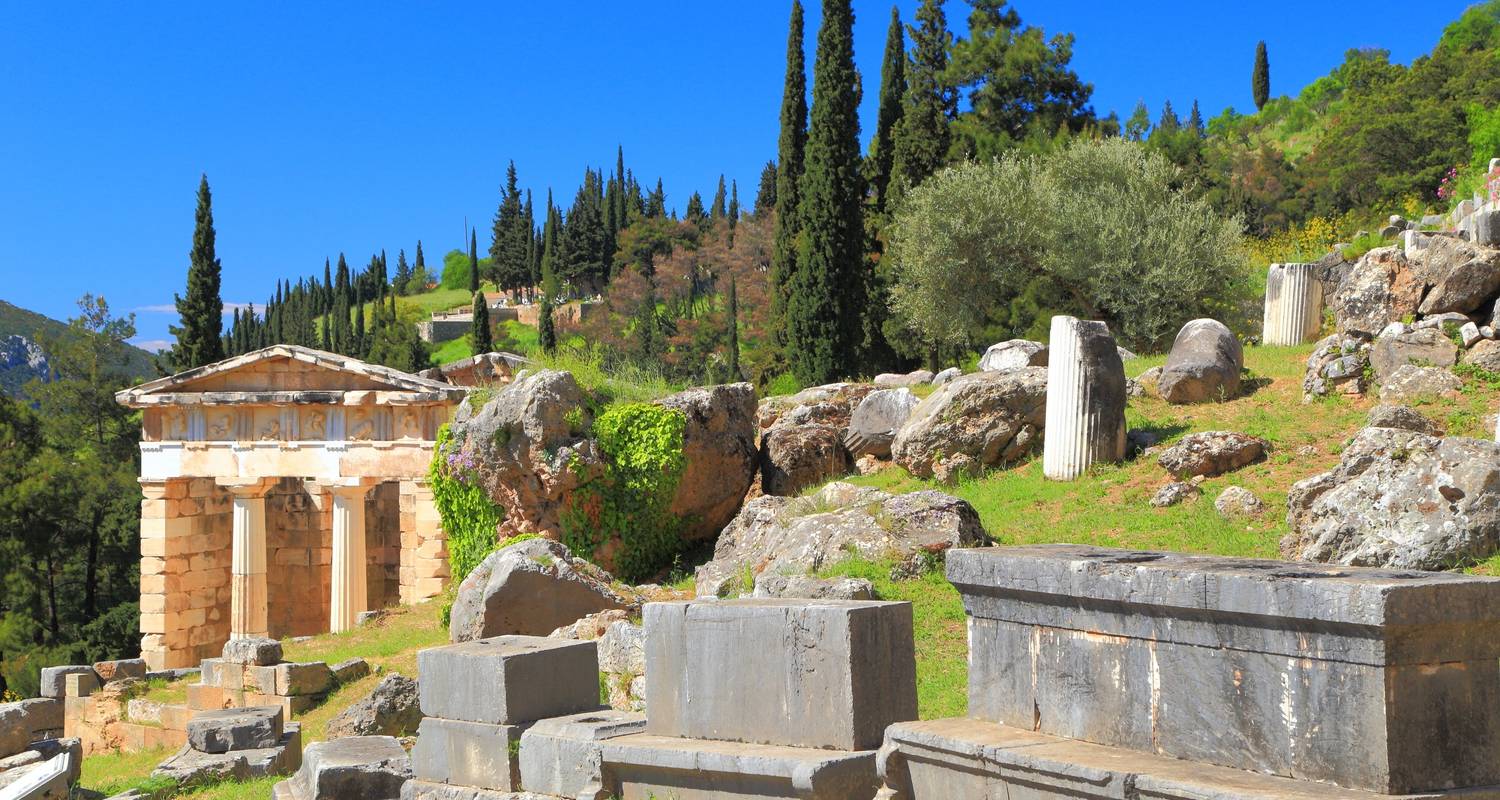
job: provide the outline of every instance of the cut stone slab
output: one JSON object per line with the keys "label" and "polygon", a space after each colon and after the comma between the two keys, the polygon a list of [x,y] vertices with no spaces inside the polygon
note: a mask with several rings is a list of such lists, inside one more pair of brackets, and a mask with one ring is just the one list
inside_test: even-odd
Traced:
{"label": "cut stone slab", "polygon": [[520,765],[516,755],[525,725],[498,725],[443,719],[429,716],[423,719],[411,756],[413,772],[416,778],[436,782],[487,789],[510,791],[521,789]]}
{"label": "cut stone slab", "polygon": [[602,710],[541,720],[521,733],[520,762],[521,785],[529,791],[570,798],[580,797],[587,787],[603,785],[601,742],[608,739],[644,732],[646,724],[645,715],[612,710]]}
{"label": "cut stone slab", "polygon": [[[64,727],[64,701],[50,698],[31,698],[15,703],[21,710],[25,717],[25,724],[30,730],[32,740],[44,738],[57,738],[54,736],[48,737],[41,734],[52,732],[61,732]],[[0,705],[1,710],[5,705]],[[4,713],[0,712],[0,718]]]}
{"label": "cut stone slab", "polygon": [[526,636],[501,636],[419,651],[420,709],[429,717],[495,724],[517,724],[590,710],[599,707],[597,643]]}
{"label": "cut stone slab", "polygon": [[947,576],[961,594],[970,618],[970,717],[1037,732],[1210,764],[1394,795],[1500,783],[1500,580],[1448,573],[1426,573],[1058,545],[950,551]]}
{"label": "cut stone slab", "polygon": [[475,787],[451,785],[415,779],[406,782],[401,789],[401,800],[558,800],[557,796],[537,794],[530,792],[517,792],[483,789]]}
{"label": "cut stone slab", "polygon": [[14,703],[0,704],[0,757],[7,757],[23,751],[32,740],[31,716],[20,703]]}
{"label": "cut stone slab", "polygon": [[[1416,795],[1394,796],[1237,770],[1057,737],[976,720],[952,718],[896,724],[889,729],[880,761],[885,787],[878,796],[886,800],[955,800],[959,798],[1025,798],[1029,800],[1279,800],[1419,800]],[[1500,788],[1488,790],[1422,793],[1420,799],[1491,800],[1500,796]]]}
{"label": "cut stone slab", "polygon": [[720,601],[651,603],[645,607],[648,731],[657,735],[846,750],[863,750],[877,748],[887,724],[916,717],[915,664],[910,603],[864,601],[741,599]]}
{"label": "cut stone slab", "polygon": [[93,674],[93,666],[75,665],[46,667],[41,670],[40,687],[39,694],[43,697],[62,699],[65,695],[66,676],[70,674]]}
{"label": "cut stone slab", "polygon": [[600,792],[579,796],[638,798],[678,798],[684,800],[745,798],[795,800],[846,800],[871,797],[879,787],[874,751],[859,752],[723,742],[671,737],[642,733],[610,738],[601,743],[604,776]]}
{"label": "cut stone slab", "polygon": [[273,800],[397,800],[401,794],[402,785],[412,777],[410,758],[395,738],[384,736],[352,737],[310,744],[303,753],[301,766],[293,777],[273,787]]}
{"label": "cut stone slab", "polygon": [[355,681],[370,674],[370,668],[368,663],[364,658],[356,657],[338,663],[331,667],[332,677],[336,683],[343,684]]}
{"label": "cut stone slab", "polygon": [[326,662],[313,662],[281,663],[274,666],[274,694],[284,696],[315,695],[327,691],[333,683],[333,674]]}
{"label": "cut stone slab", "polygon": [[241,780],[291,774],[300,766],[302,753],[299,723],[286,723],[286,729],[274,747],[244,749],[221,753],[207,753],[194,750],[190,743],[156,767],[152,777],[170,777],[183,786],[227,779]]}
{"label": "cut stone slab", "polygon": [[279,663],[282,659],[282,647],[278,640],[260,637],[229,639],[222,648],[222,661],[245,665],[267,666]]}
{"label": "cut stone slab", "polygon": [[848,600],[875,600],[874,587],[869,580],[852,578],[820,578],[809,576],[764,575],[756,576],[753,598],[792,598]]}
{"label": "cut stone slab", "polygon": [[275,747],[283,735],[283,712],[280,706],[236,708],[200,711],[188,722],[186,731],[188,744],[192,749],[204,753],[217,753]]}
{"label": "cut stone slab", "polygon": [[96,662],[92,668],[103,684],[111,681],[126,678],[146,679],[148,670],[146,662],[140,658]]}
{"label": "cut stone slab", "polygon": [[86,672],[69,673],[63,676],[65,697],[78,698],[90,696],[101,688],[100,681],[91,668]]}

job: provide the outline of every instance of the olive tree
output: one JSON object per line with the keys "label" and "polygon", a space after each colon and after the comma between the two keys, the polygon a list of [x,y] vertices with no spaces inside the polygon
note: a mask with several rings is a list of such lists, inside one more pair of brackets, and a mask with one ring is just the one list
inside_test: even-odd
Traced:
{"label": "olive tree", "polygon": [[1250,287],[1239,219],[1225,219],[1179,188],[1179,171],[1165,159],[1130,141],[1082,139],[1045,156],[1010,155],[986,164],[965,164],[935,175],[905,198],[889,229],[887,254],[896,278],[892,293],[895,312],[909,332],[925,343],[968,348],[998,322],[1017,336],[1045,321],[1024,318],[1027,303],[1012,303],[1038,285],[1067,313],[1108,322],[1120,341],[1147,350],[1163,349],[1183,323],[1195,317],[1237,314]]}

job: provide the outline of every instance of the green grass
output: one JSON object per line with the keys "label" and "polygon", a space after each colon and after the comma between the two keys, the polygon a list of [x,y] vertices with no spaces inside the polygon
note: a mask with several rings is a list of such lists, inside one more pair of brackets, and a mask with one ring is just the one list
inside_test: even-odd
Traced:
{"label": "green grass", "polygon": [[455,362],[473,355],[471,343],[468,336],[464,336],[439,344],[431,351],[430,362],[433,366],[439,366]]}

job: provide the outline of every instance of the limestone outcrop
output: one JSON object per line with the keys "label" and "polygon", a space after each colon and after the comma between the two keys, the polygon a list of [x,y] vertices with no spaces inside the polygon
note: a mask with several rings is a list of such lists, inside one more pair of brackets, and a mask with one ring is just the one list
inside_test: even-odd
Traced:
{"label": "limestone outcrop", "polygon": [[831,384],[810,388],[791,396],[770,398],[762,402],[757,411],[757,424],[761,432],[759,459],[761,491],[772,495],[794,495],[806,488],[846,474],[852,469],[856,458],[845,444],[854,412],[867,397],[877,392],[874,386],[867,384]]}
{"label": "limestone outcrop", "polygon": [[892,445],[893,460],[918,477],[931,477],[942,461],[963,455],[978,468],[997,466],[1022,459],[1040,444],[1046,416],[1047,369],[1043,367],[1023,367],[998,372],[986,371],[963,376],[946,383],[918,405],[896,435]]}

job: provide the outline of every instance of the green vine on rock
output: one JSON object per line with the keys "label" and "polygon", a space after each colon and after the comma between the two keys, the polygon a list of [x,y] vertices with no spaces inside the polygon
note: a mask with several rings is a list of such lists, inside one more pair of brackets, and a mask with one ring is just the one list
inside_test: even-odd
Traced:
{"label": "green vine on rock", "polygon": [[617,575],[628,581],[642,580],[669,565],[682,548],[681,532],[684,521],[669,510],[686,465],[683,447],[686,416],[680,411],[646,403],[626,403],[610,406],[594,420],[592,432],[607,463],[603,477],[587,481],[575,491],[560,515],[564,543],[576,554],[594,554],[614,540],[620,543],[612,558]]}
{"label": "green vine on rock", "polygon": [[449,425],[443,424],[438,431],[433,459],[429,468],[429,479],[436,507],[445,531],[451,571],[450,584],[457,586],[497,545],[497,529],[504,516],[504,510],[494,503],[482,487],[474,480],[475,466],[472,453],[465,449],[461,440],[455,439]]}

